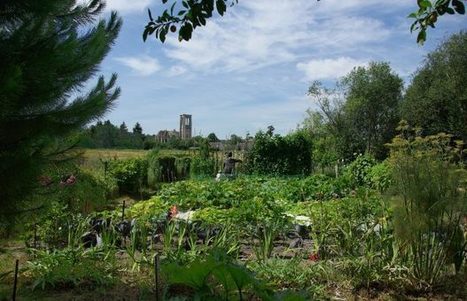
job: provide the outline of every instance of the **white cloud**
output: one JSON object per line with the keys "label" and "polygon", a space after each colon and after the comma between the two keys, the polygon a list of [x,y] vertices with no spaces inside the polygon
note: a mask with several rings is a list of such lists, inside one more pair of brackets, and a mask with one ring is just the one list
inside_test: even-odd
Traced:
{"label": "white cloud", "polygon": [[347,57],[340,57],[336,59],[321,59],[311,60],[307,62],[297,64],[297,69],[305,73],[305,79],[309,81],[318,80],[333,80],[346,75],[355,67],[360,66],[365,66],[367,62]]}
{"label": "white cloud", "polygon": [[184,67],[179,65],[175,65],[170,68],[168,72],[168,76],[172,77],[181,75],[187,72],[187,69]]}
{"label": "white cloud", "polygon": [[154,0],[107,0],[106,3],[106,9],[109,10],[115,10],[123,14],[135,12],[142,12],[147,8],[151,6],[154,2]]}
{"label": "white cloud", "polygon": [[119,57],[115,58],[115,60],[128,67],[132,69],[134,73],[140,76],[149,76],[153,74],[161,69],[161,67],[157,59],[147,56],[142,56],[138,57]]}
{"label": "white cloud", "polygon": [[239,2],[238,6],[231,8],[225,17],[210,19],[206,27],[195,30],[191,41],[179,43],[175,37],[170,38],[165,49],[166,56],[199,71],[210,72],[243,72],[277,64],[295,62],[301,58],[311,55],[315,57],[324,55],[343,56],[350,51],[365,47],[371,52],[370,46],[387,40],[391,34],[391,29],[381,20],[373,18],[373,14],[365,14],[364,11],[379,11],[394,10],[409,5],[405,0],[395,0],[388,3],[377,0],[328,0],[319,2],[308,0],[261,0]]}

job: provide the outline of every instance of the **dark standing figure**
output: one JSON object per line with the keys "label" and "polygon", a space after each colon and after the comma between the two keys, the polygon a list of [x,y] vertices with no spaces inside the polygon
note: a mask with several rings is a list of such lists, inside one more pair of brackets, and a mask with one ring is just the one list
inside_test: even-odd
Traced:
{"label": "dark standing figure", "polygon": [[223,173],[228,176],[232,176],[234,174],[235,166],[236,163],[240,163],[243,161],[236,159],[232,158],[232,152],[228,152],[227,155],[226,159],[224,160],[223,169]]}

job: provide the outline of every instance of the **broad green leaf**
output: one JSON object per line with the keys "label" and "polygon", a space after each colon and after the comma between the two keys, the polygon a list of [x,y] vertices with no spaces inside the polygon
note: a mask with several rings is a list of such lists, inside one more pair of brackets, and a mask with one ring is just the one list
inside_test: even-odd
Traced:
{"label": "broad green leaf", "polygon": [[418,3],[419,7],[424,10],[428,9],[426,8],[431,8],[432,6],[431,2],[428,0],[419,0]]}

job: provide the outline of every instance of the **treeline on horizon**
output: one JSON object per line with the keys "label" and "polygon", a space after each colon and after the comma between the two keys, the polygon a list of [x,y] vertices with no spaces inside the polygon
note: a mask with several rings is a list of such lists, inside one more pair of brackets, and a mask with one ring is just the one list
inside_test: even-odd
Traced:
{"label": "treeline on horizon", "polygon": [[[124,122],[119,126],[112,124],[110,120],[103,121],[99,121],[83,129],[80,134],[80,138],[78,146],[82,148],[99,149],[143,149],[147,150],[156,148],[161,149],[169,149],[186,150],[192,147],[199,147],[204,141],[213,142],[220,142],[221,140],[217,137],[215,133],[211,133],[205,137],[199,135],[188,139],[182,139],[178,136],[170,134],[166,142],[160,142],[156,134],[148,134],[144,133],[143,129],[138,121],[131,131]],[[240,143],[246,140],[236,134],[232,134],[229,139],[223,141],[228,149],[234,149]]]}

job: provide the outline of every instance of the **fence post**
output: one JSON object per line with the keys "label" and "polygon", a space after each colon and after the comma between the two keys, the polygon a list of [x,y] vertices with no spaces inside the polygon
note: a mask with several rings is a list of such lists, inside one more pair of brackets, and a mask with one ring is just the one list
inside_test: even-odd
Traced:
{"label": "fence post", "polygon": [[156,301],[159,301],[160,299],[160,274],[159,276],[160,270],[160,260],[159,255],[157,252],[154,257],[154,261],[155,277],[155,285],[156,297]]}
{"label": "fence post", "polygon": [[20,260],[16,259],[15,268],[14,282],[13,289],[12,300],[15,301],[16,301],[17,282],[18,278],[19,261]]}

